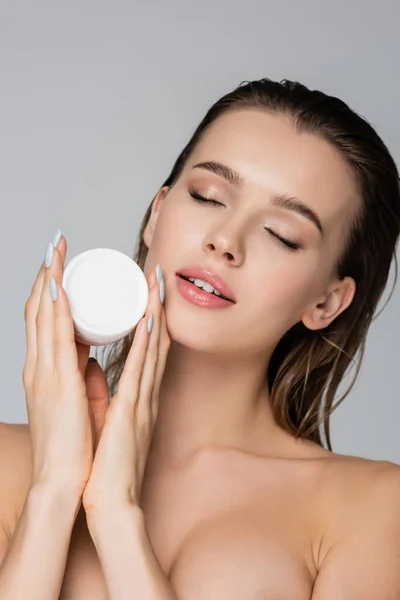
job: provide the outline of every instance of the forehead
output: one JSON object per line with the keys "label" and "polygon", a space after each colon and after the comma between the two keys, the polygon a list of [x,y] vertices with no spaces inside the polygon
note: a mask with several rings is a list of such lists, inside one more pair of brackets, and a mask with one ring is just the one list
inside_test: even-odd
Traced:
{"label": "forehead", "polygon": [[326,228],[335,228],[355,210],[356,189],[350,168],[334,146],[316,134],[297,132],[288,116],[280,114],[272,114],[259,109],[243,109],[226,113],[213,122],[189,159],[187,168],[196,163],[211,160],[222,162],[237,170],[245,180],[244,194],[262,194],[267,203],[268,197],[276,193],[284,193],[295,196],[313,208],[318,214]]}

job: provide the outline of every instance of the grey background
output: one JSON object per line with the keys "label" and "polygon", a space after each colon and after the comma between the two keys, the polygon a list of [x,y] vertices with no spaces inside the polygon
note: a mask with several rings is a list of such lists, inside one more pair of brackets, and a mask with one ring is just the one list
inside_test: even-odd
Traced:
{"label": "grey background", "polygon": [[[397,0],[376,2],[358,1],[226,1],[218,0],[160,2],[77,0],[62,3],[1,0],[0,5],[0,203],[0,267],[1,271],[0,320],[1,338],[0,419],[7,422],[28,422],[21,376],[25,357],[24,307],[51,235],[60,226],[69,244],[68,259],[86,249],[102,246],[132,254],[143,213],[197,124],[213,101],[245,80],[263,77],[293,79],[342,98],[376,127],[399,164],[400,154],[399,4]],[[391,301],[370,329],[366,356],[356,387],[332,418],[332,440],[336,452],[400,462],[398,373],[399,367],[400,282]]]}

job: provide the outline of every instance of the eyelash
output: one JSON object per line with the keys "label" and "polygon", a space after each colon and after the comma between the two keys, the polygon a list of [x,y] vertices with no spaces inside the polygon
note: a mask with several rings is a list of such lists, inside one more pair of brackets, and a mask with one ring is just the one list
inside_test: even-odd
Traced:
{"label": "eyelash", "polygon": [[[291,251],[295,251],[301,249],[301,246],[298,244],[290,241],[280,236],[271,230],[266,228],[265,229],[283,245]],[[223,204],[211,198],[206,197],[201,195],[194,191],[190,191],[189,193],[192,198],[199,202],[204,203],[208,203],[210,204],[224,206]]]}

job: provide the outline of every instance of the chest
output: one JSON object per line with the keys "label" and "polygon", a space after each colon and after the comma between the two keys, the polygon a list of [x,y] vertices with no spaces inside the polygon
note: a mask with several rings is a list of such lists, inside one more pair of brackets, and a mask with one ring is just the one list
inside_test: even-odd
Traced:
{"label": "chest", "polygon": [[[217,469],[217,465],[205,461],[193,465],[190,470],[166,476],[158,474],[148,478],[142,492],[142,503],[150,540],[159,561],[179,598],[194,600],[210,600],[224,598],[228,600],[261,600],[293,598],[308,600],[311,595],[313,580],[313,561],[310,553],[312,524],[310,512],[305,509],[308,495],[284,486],[278,477],[273,477],[271,473],[261,478],[257,472],[241,470],[237,464],[232,468]],[[73,533],[60,600],[108,600],[105,584],[96,552],[86,527],[83,511],[78,517]]]}

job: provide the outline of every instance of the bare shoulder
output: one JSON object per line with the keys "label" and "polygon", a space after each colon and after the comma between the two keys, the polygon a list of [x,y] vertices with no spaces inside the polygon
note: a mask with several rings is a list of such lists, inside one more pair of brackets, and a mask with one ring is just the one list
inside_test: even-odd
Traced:
{"label": "bare shoulder", "polygon": [[[375,552],[380,539],[387,549],[390,545],[389,538],[394,540],[395,535],[400,542],[400,466],[389,461],[364,459],[364,458],[330,453],[319,472],[320,478],[319,482],[321,505],[324,518],[324,534],[320,549],[320,565],[333,548],[352,542],[355,548],[357,544],[356,540],[374,541]],[[397,551],[400,557],[400,545],[397,541]]]}
{"label": "bare shoulder", "polygon": [[[351,503],[352,498],[358,503],[362,494],[367,499],[375,494],[381,494],[392,489],[392,491],[400,485],[400,466],[392,462],[384,460],[373,460],[360,457],[329,453],[320,472],[329,495],[333,496],[337,500],[341,497]],[[364,495],[368,489],[368,496]]]}
{"label": "bare shoulder", "polygon": [[1,524],[6,533],[12,532],[17,522],[30,485],[32,469],[31,458],[31,449],[29,429],[29,424],[11,424],[0,421],[0,516]]}

